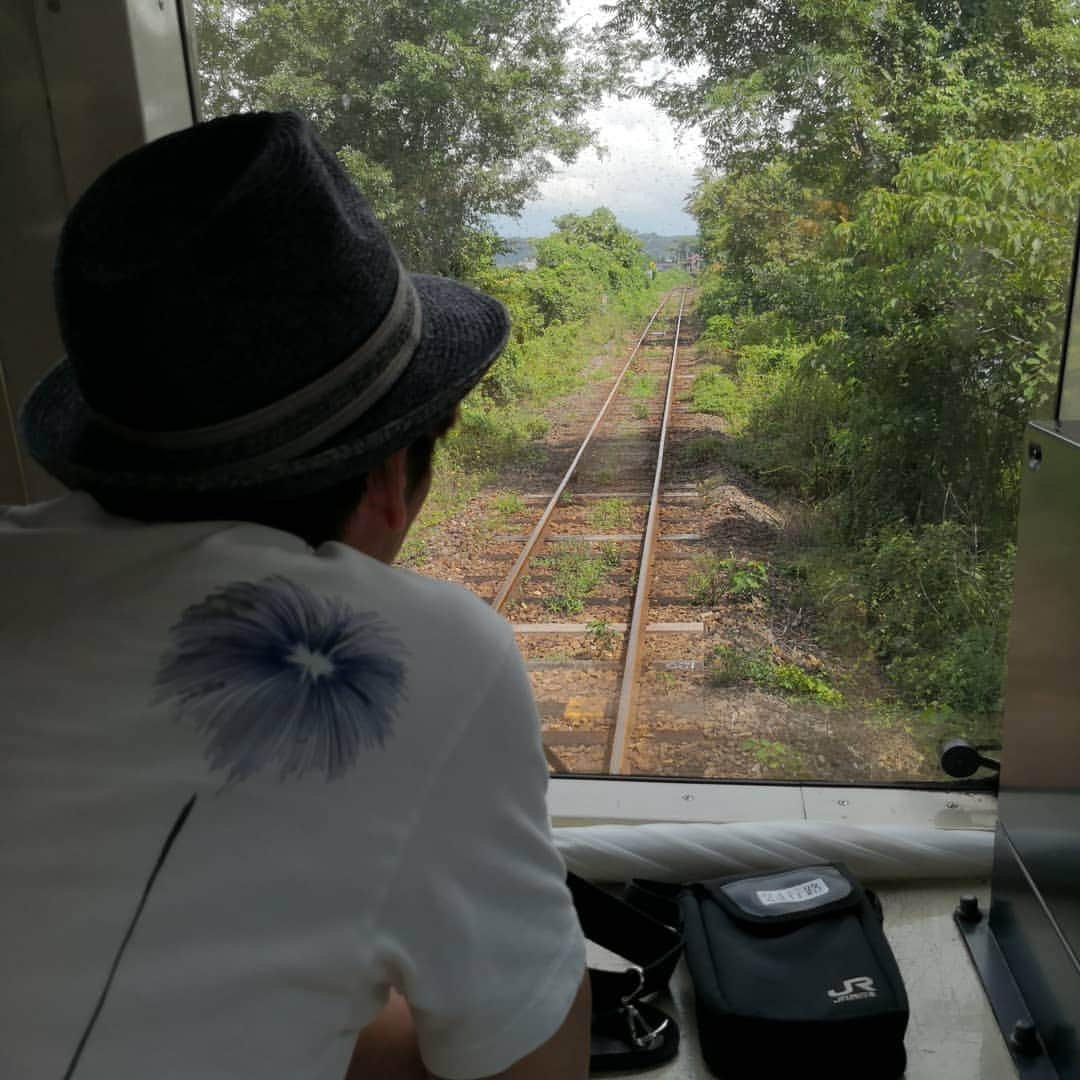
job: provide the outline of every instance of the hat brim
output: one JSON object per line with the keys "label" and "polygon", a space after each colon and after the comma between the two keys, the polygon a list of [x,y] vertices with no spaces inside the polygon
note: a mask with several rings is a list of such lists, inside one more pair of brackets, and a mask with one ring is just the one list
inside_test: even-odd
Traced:
{"label": "hat brim", "polygon": [[195,470],[166,453],[131,442],[96,420],[81,393],[71,365],[66,359],[50,370],[29,395],[20,415],[20,426],[31,456],[68,488],[123,493],[229,494],[242,492],[268,498],[297,496],[321,490],[364,472],[426,432],[473,388],[505,347],[510,321],[502,304],[485,294],[451,279],[415,274],[410,276],[422,306],[421,341],[404,372],[381,399],[329,443],[296,459],[268,464],[222,463],[215,467]]}

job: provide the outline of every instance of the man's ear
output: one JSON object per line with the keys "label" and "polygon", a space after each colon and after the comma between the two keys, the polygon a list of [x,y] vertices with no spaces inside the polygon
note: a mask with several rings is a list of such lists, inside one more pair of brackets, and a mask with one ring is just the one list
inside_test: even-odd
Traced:
{"label": "man's ear", "polygon": [[408,522],[408,509],[406,495],[406,461],[407,449],[403,448],[371,469],[368,473],[365,494],[360,507],[367,503],[369,513],[373,516],[369,524],[396,532],[403,530]]}
{"label": "man's ear", "polygon": [[408,509],[405,495],[406,479],[406,448],[368,470],[364,494],[347,521],[340,538],[342,542],[363,553],[390,563],[400,546],[401,539],[408,524]]}

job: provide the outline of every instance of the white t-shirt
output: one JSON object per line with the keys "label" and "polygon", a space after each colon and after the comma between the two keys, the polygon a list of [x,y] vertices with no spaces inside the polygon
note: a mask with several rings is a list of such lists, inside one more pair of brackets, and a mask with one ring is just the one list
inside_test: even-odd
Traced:
{"label": "white t-shirt", "polygon": [[0,1076],[31,1080],[71,1076],[76,1080],[342,1079],[355,1038],[397,987],[411,1003],[427,1068],[453,1079],[498,1073],[551,1037],[565,1019],[584,970],[584,945],[551,836],[545,802],[547,779],[533,697],[508,625],[461,588],[382,564],[336,542],[313,550],[290,534],[250,524],[144,525],[110,517],[88,495],[74,494],[49,503],[0,511]]}

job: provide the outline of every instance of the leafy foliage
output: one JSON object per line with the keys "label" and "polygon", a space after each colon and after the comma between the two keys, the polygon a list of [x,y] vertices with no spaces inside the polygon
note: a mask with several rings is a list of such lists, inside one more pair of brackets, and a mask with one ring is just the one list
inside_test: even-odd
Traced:
{"label": "leafy foliage", "polygon": [[724,599],[736,601],[751,599],[760,594],[767,584],[769,576],[767,564],[756,560],[739,559],[731,555],[722,559],[711,556],[698,557],[695,561],[688,582],[692,603],[699,606],[715,606]]}
{"label": "leafy foliage", "polygon": [[617,80],[618,68],[581,54],[577,33],[560,25],[563,0],[386,0],[378,5],[357,0],[195,0],[204,113],[211,117],[239,110],[294,108],[309,117],[367,194],[411,269],[461,275],[460,258],[469,235],[482,230],[489,214],[518,212],[558,161],[571,162],[595,137],[583,116]]}
{"label": "leafy foliage", "polygon": [[779,0],[618,0],[608,34],[614,38],[637,28],[645,31],[665,58],[680,65],[701,64],[704,72],[690,85],[657,81],[646,88],[679,121],[701,125],[712,165],[742,175],[782,158],[803,182],[846,200],[875,185],[888,185],[904,158],[960,138],[1014,138],[1027,134],[1058,138],[1073,131],[1080,101],[1080,55],[1072,0],[959,0],[948,4],[916,0]]}
{"label": "leafy foliage", "polygon": [[692,90],[655,86],[656,97],[682,119],[703,121],[715,171],[703,174],[692,202],[709,266],[700,292],[706,344],[723,365],[702,368],[690,398],[694,407],[728,417],[726,456],[813,505],[824,527],[800,588],[826,622],[843,610],[846,633],[860,635],[908,702],[975,715],[1000,709],[1023,425],[1053,392],[1080,179],[1080,126],[1075,108],[1080,88],[1080,25],[1065,1],[931,5],[912,0],[830,5],[808,0],[766,6],[753,0],[647,0],[619,5],[621,25],[649,26],[660,49],[675,60],[704,59],[708,71]]}
{"label": "leafy foliage", "polygon": [[[618,224],[610,211],[602,207],[586,217],[566,216],[558,232],[537,242],[537,270],[495,267],[493,258],[497,241],[489,233],[471,236],[468,275],[470,282],[503,302],[513,322],[509,343],[482,382],[482,393],[493,403],[504,404],[523,394],[545,398],[575,389],[581,361],[579,336],[582,324],[603,309],[617,322],[621,312],[636,317],[663,283],[657,278],[650,289],[641,266],[633,262],[643,257],[635,236]],[[552,356],[565,357],[565,366],[550,363]]]}
{"label": "leafy foliage", "polygon": [[514,491],[500,493],[493,498],[492,505],[494,511],[502,517],[508,518],[523,512],[525,507],[519,495]]}
{"label": "leafy foliage", "polygon": [[805,365],[850,391],[845,428],[833,427],[831,489],[844,491],[849,534],[861,537],[897,514],[914,524],[955,517],[1007,539],[1015,527],[1018,447],[1024,422],[1033,408],[1044,402],[1054,383],[1080,178],[1080,139],[1052,141],[1042,140],[959,142],[905,162],[891,191],[873,190],[862,199],[854,219],[837,227],[818,256],[794,270],[776,297],[781,308],[810,332],[818,331]]}
{"label": "leafy foliage", "polygon": [[722,416],[737,423],[744,415],[744,402],[738,387],[732,378],[720,367],[713,365],[707,365],[699,368],[694,378],[690,395],[690,403],[692,411]]}
{"label": "leafy foliage", "polygon": [[647,373],[631,373],[626,384],[626,394],[632,399],[644,401],[655,397],[659,384],[659,379],[655,374]]}
{"label": "leafy foliage", "polygon": [[810,697],[824,705],[837,706],[843,704],[843,695],[831,685],[823,675],[809,672],[794,663],[780,661],[764,650],[749,650],[729,645],[721,645],[714,648],[709,667],[709,679],[714,686],[728,686],[746,682],[752,682],[774,692],[796,696]]}
{"label": "leafy foliage", "polygon": [[601,562],[606,569],[613,569],[618,566],[621,560],[621,551],[617,541],[601,541],[599,549]]}
{"label": "leafy foliage", "polygon": [[619,643],[619,634],[604,618],[594,618],[586,623],[586,635],[592,651],[597,655],[602,657],[610,654]]}
{"label": "leafy foliage", "polygon": [[918,705],[945,706],[969,713],[987,713],[999,708],[1004,674],[999,660],[1004,648],[1011,599],[1013,546],[983,554],[974,548],[968,531],[955,522],[946,522],[916,531],[901,525],[888,526],[863,545],[864,577],[874,645],[895,685]]}

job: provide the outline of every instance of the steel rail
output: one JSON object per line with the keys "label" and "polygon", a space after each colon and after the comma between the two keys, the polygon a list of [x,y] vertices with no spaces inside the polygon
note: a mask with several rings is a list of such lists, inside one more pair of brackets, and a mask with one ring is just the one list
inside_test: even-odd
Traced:
{"label": "steel rail", "polygon": [[491,604],[495,611],[501,611],[547,526],[563,492],[572,478],[593,436],[606,414],[626,374],[656,319],[674,294],[674,288],[663,299],[643,331],[561,481],[495,596]]}
{"label": "steel rail", "polygon": [[608,770],[609,774],[618,775],[624,771],[627,738],[634,716],[643,637],[648,613],[648,600],[653,557],[659,518],[659,497],[667,436],[674,394],[679,339],[686,295],[685,288],[680,296],[657,458],[631,618],[627,634],[627,647]]}

